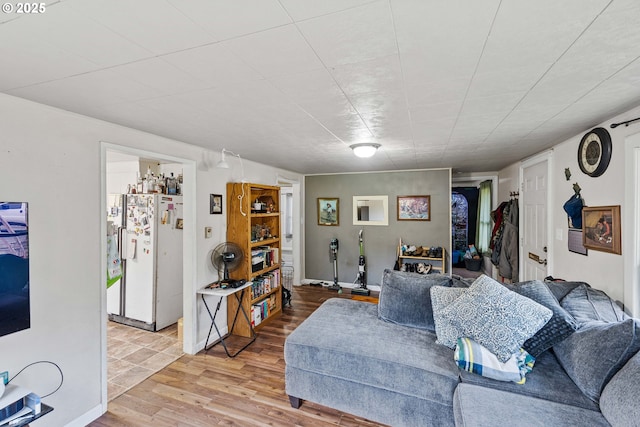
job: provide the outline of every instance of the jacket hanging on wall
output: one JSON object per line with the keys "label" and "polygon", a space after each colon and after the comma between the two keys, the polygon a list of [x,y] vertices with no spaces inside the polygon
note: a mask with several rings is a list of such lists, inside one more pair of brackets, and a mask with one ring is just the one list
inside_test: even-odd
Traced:
{"label": "jacket hanging on wall", "polygon": [[501,276],[514,282],[518,280],[519,272],[519,250],[518,246],[519,242],[518,216],[519,214],[518,199],[515,197],[507,202],[502,202],[496,211],[492,212],[492,218],[496,222],[493,233],[491,242],[493,245],[491,259],[492,263],[497,267]]}

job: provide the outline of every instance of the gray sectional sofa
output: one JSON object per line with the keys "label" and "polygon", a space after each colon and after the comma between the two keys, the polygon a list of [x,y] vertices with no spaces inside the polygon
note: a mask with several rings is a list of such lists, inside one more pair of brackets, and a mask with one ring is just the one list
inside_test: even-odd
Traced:
{"label": "gray sectional sofa", "polygon": [[285,343],[286,387],[292,406],[297,408],[306,400],[392,426],[482,426],[505,425],[552,426],[640,426],[640,354],[640,322],[627,316],[605,294],[579,282],[530,282],[509,287],[510,292],[523,292],[536,301],[538,291],[553,298],[543,300],[553,312],[552,319],[523,345],[537,352],[534,367],[523,384],[500,381],[459,369],[453,358],[454,350],[438,343],[431,297],[431,287],[469,287],[469,282],[444,275],[421,275],[386,270],[383,275],[379,304],[336,298],[326,301],[288,337]]}

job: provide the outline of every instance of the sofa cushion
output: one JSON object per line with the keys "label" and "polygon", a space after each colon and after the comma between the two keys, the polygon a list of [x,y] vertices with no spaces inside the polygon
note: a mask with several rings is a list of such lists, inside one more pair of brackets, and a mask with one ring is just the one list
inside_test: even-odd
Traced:
{"label": "sofa cushion", "polygon": [[619,322],[630,317],[623,312],[623,311],[605,292],[595,289],[583,284],[575,288],[571,291],[562,299],[561,304],[563,308],[570,312],[579,324],[583,324],[594,320],[606,322]]}
{"label": "sofa cushion", "polygon": [[612,426],[625,426],[636,425],[640,419],[640,401],[638,398],[638,384],[640,384],[640,353],[636,353],[609,382],[605,387],[602,392],[599,404],[602,413]]}
{"label": "sofa cushion", "polygon": [[465,291],[465,288],[457,287],[448,288],[446,287],[435,286],[431,288],[431,298],[434,321],[437,338],[436,342],[452,349],[455,348],[458,338],[463,337],[461,330],[454,325],[448,317],[443,316],[443,310],[448,306]]}
{"label": "sofa cushion", "polygon": [[435,344],[435,334],[425,330],[406,327],[378,319],[376,305],[364,302],[339,298],[333,298],[326,301],[286,338],[284,351],[285,361],[288,367],[337,378],[354,383],[359,383],[429,400],[436,403],[450,406],[454,389],[459,381],[458,372],[451,349]]}
{"label": "sofa cushion", "polygon": [[499,426],[506,425],[535,427],[560,426],[587,426],[594,427],[605,426],[609,427],[609,423],[599,411],[587,410],[569,405],[526,396],[521,394],[489,389],[469,384],[460,384],[455,390],[453,403],[455,426],[474,427]]}
{"label": "sofa cushion", "polygon": [[562,341],[553,346],[553,350],[564,369],[586,396],[597,402],[604,387],[616,373],[640,348],[639,325],[635,319],[630,318],[622,322],[612,323],[597,321],[587,322],[573,334]]}
{"label": "sofa cushion", "polygon": [[378,306],[378,316],[383,320],[411,327],[435,331],[430,292],[431,286],[450,286],[450,279],[447,275],[437,274],[424,275],[413,273],[396,271],[385,269],[383,274]]}
{"label": "sofa cushion", "polygon": [[511,291],[486,275],[482,275],[467,289],[447,307],[441,313],[444,317],[449,319],[462,333],[461,337],[469,337],[484,346],[497,356],[500,361],[505,362],[522,347],[523,343],[543,327],[552,316],[551,310],[528,298]]}
{"label": "sofa cushion", "polygon": [[591,410],[598,410],[598,405],[586,396],[582,392],[567,374],[556,358],[552,351],[546,351],[536,358],[534,369],[526,377],[526,383],[521,385],[516,383],[499,381],[463,371],[459,372],[462,383],[478,385],[484,387],[502,390],[551,401],[570,405]]}
{"label": "sofa cushion", "polygon": [[545,280],[545,283],[556,298],[560,303],[564,297],[570,292],[577,287],[583,285],[589,287],[588,283],[582,282],[573,281],[555,280]]}
{"label": "sofa cushion", "polygon": [[524,296],[529,298],[550,309],[553,314],[550,320],[537,332],[523,344],[523,348],[535,358],[558,342],[575,332],[577,325],[575,320],[559,303],[546,284],[541,281],[535,280],[533,281],[522,282],[514,285],[507,285],[508,288]]}

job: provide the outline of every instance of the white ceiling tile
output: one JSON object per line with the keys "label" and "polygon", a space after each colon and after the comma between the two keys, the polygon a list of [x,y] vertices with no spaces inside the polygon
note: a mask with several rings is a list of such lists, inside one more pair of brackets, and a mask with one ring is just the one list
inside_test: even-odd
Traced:
{"label": "white ceiling tile", "polygon": [[95,64],[82,57],[69,52],[49,43],[46,38],[36,31],[32,31],[31,24],[27,25],[28,30],[23,30],[20,24],[20,18],[0,25],[0,40],[10,40],[10,43],[0,43],[0,56],[2,60],[2,67],[0,67],[0,90],[22,87],[37,83],[58,79],[71,75],[79,74],[94,70],[98,68]]}
{"label": "white ceiling tile", "polygon": [[397,54],[397,47],[388,3],[380,1],[362,6],[304,21],[297,24],[306,39],[310,43],[325,65],[329,67],[341,64],[348,64]]}
{"label": "white ceiling tile", "polygon": [[403,77],[398,55],[392,55],[390,56],[349,64],[337,65],[331,68],[331,72],[337,82],[345,93],[349,96],[366,93],[386,91],[391,92],[398,92],[403,90]]}
{"label": "white ceiling tile", "polygon": [[81,112],[86,106],[115,104],[156,97],[162,94],[149,87],[121,77],[109,70],[98,71],[9,91],[6,93],[76,112]]}
{"label": "white ceiling tile", "polygon": [[272,83],[294,102],[298,103],[311,102],[326,102],[331,103],[337,100],[345,100],[345,95],[341,89],[326,69],[315,69],[301,73],[284,76],[277,76],[269,79]]}
{"label": "white ceiling tile", "polygon": [[217,40],[225,40],[240,36],[257,32],[291,23],[291,19],[277,0],[236,0],[232,1],[224,0],[168,0],[172,5],[209,34],[214,35]]}
{"label": "white ceiling tile", "polygon": [[169,63],[161,58],[153,58],[149,59],[130,63],[112,68],[111,71],[120,75],[125,78],[153,88],[164,94],[172,94],[206,88],[207,84],[193,76]]}
{"label": "white ceiling tile", "polygon": [[225,42],[224,45],[251,66],[264,77],[283,76],[323,68],[322,63],[294,25],[288,25],[241,37]]}
{"label": "white ceiling tile", "polygon": [[372,2],[372,0],[326,0],[322,1],[312,0],[279,0],[289,14],[294,20],[298,21],[342,11]]}
{"label": "white ceiling tile", "polygon": [[162,59],[168,62],[198,79],[203,81],[210,87],[226,86],[227,84],[231,83],[263,79],[261,75],[231,52],[220,43],[217,43],[162,56]]}
{"label": "white ceiling tile", "polygon": [[21,22],[23,31],[30,31],[34,33],[43,32],[47,33],[46,42],[55,46],[61,50],[77,55],[99,66],[111,66],[137,60],[141,58],[153,56],[153,53],[92,19],[88,19],[84,14],[76,12],[74,3],[63,1],[46,10],[46,19],[35,19],[29,18]]}
{"label": "white ceiling tile", "polygon": [[75,1],[73,7],[88,18],[100,23],[108,28],[140,46],[156,54],[163,54],[191,48],[216,41],[216,39],[199,26],[195,25],[192,20],[165,0],[138,0],[134,1],[122,0],[94,0],[90,1]]}

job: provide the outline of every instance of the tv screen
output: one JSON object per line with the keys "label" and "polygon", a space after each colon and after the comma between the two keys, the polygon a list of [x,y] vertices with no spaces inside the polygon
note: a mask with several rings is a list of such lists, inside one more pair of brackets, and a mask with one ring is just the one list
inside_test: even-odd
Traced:
{"label": "tv screen", "polygon": [[28,206],[26,202],[0,202],[0,336],[10,334],[30,327],[29,271]]}

